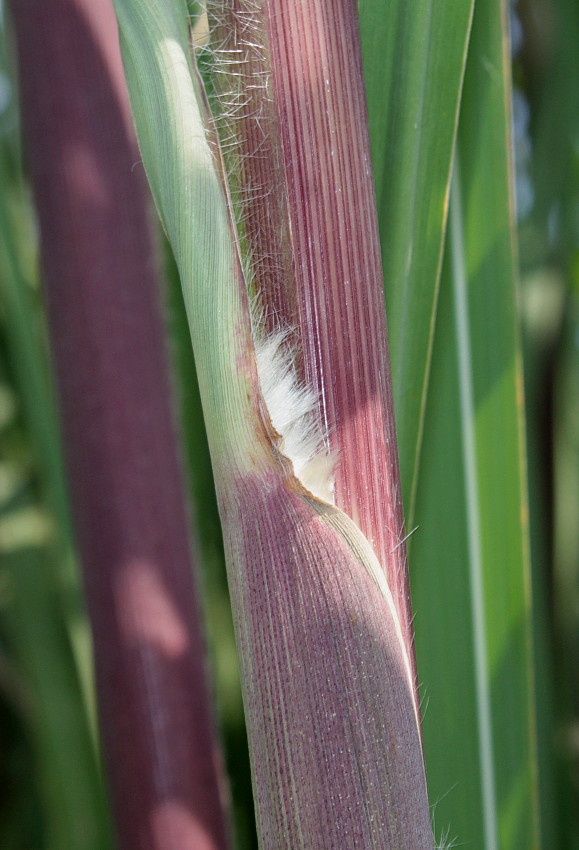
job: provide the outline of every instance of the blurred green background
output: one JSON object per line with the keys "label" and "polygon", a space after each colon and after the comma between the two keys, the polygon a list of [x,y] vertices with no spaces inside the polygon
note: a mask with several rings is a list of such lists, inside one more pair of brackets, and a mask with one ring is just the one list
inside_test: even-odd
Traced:
{"label": "blurred green background", "polygon": [[[102,789],[94,783],[99,771],[90,661],[90,637],[83,607],[69,519],[40,290],[35,219],[21,157],[12,42],[0,3],[0,550],[0,847],[4,850],[60,850],[69,847],[70,818],[79,818],[86,848],[109,847],[98,824],[104,819]],[[510,10],[513,87],[513,142],[520,277],[520,318],[523,335],[536,690],[543,846],[548,850],[579,849],[579,402],[579,5],[576,0],[523,0]],[[190,474],[191,506],[200,538],[203,590],[215,693],[231,785],[238,848],[255,847],[248,760],[218,518],[186,324],[180,290],[171,256],[166,250],[168,335],[173,357],[182,430]],[[434,810],[437,827],[453,836],[453,827]],[[462,693],[447,692],[448,701],[461,703]]]}

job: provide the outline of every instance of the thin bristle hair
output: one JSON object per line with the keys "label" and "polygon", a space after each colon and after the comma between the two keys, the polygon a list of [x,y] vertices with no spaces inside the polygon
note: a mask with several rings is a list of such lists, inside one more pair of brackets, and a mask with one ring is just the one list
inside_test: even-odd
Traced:
{"label": "thin bristle hair", "polygon": [[317,395],[312,389],[299,380],[294,363],[294,354],[291,343],[291,329],[280,330],[266,335],[263,331],[265,324],[262,320],[254,318],[254,335],[258,373],[262,392],[273,427],[281,438],[279,450],[292,462],[294,473],[306,489],[316,497],[333,504],[333,470],[336,459],[328,452],[327,443],[319,417]]}
{"label": "thin bristle hair", "polygon": [[[215,6],[220,6],[213,1],[209,3],[209,45],[204,44],[204,52],[210,51],[212,57],[210,63],[218,94],[213,118],[219,139],[219,149],[227,175],[232,217],[240,250],[239,255],[251,302],[252,330],[261,390],[271,422],[280,439],[277,448],[292,464],[295,476],[313,496],[333,504],[334,468],[335,459],[328,451],[329,440],[321,425],[318,394],[299,379],[295,365],[297,358],[295,335],[290,327],[281,328],[274,322],[267,321],[260,305],[259,291],[262,286],[279,286],[286,270],[279,251],[266,239],[258,238],[265,223],[251,220],[250,212],[256,201],[271,195],[269,156],[268,120],[262,114],[268,95],[265,48],[261,41],[260,4],[256,3],[244,9],[229,8],[228,14],[236,20],[237,37],[232,44],[219,28],[213,28]],[[249,151],[244,148],[237,126],[240,121],[256,121],[260,129],[259,138]],[[265,171],[257,181],[253,173],[245,174],[245,162],[250,156],[253,163],[263,156]],[[266,255],[254,246],[256,241],[269,249]]]}

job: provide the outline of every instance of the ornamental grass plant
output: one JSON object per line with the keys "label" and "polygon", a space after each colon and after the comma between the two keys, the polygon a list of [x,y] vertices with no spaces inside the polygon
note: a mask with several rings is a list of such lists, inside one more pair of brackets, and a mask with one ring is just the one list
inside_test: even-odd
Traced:
{"label": "ornamental grass plant", "polygon": [[[527,0],[513,14],[498,0],[404,4],[401,0],[210,0],[207,5],[173,0],[12,0],[4,10],[0,112],[0,321],[0,499],[0,725],[7,757],[0,779],[9,794],[0,811],[0,843],[8,848],[203,850],[227,848],[551,848],[575,847],[573,720],[574,571],[573,496],[577,462],[573,433],[574,219],[572,80],[579,76],[571,44],[579,23],[567,0],[552,0],[553,41],[541,41],[541,5]],[[559,364],[546,428],[537,379],[555,352]],[[557,169],[552,162],[553,126],[559,127]]]}

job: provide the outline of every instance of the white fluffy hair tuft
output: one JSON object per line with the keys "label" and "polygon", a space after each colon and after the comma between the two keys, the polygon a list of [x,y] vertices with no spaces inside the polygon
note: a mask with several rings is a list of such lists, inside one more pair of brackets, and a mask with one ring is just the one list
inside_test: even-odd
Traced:
{"label": "white fluffy hair tuft", "polygon": [[258,373],[264,398],[273,426],[282,438],[280,450],[292,462],[295,475],[309,492],[316,497],[333,504],[334,474],[335,457],[328,451],[318,412],[318,398],[312,389],[300,382],[296,373],[290,341],[291,329],[277,331],[270,335],[263,335],[263,321],[254,321]]}

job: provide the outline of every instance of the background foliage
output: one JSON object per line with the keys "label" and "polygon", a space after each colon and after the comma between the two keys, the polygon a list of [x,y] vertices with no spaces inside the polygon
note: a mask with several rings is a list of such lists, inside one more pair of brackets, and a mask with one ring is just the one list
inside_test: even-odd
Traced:
{"label": "background foliage", "polygon": [[[360,7],[405,497],[410,544],[419,672],[423,690],[426,757],[437,834],[445,832],[461,846],[532,848],[579,848],[579,691],[579,532],[579,130],[577,117],[579,13],[575,0],[523,0],[510,11],[510,49],[506,42],[506,10],[487,0],[471,3],[418,2],[411,18],[404,3],[363,2]],[[0,845],[8,849],[108,846],[96,743],[88,632],[80,593],[65,494],[39,284],[35,223],[21,158],[10,27],[3,18],[0,69],[0,801]],[[191,486],[191,505],[199,531],[210,656],[233,796],[238,847],[255,847],[247,753],[218,519],[184,310],[172,258],[166,251],[168,331]],[[509,179],[515,187],[519,254],[511,235]],[[519,338],[522,329],[527,434],[523,434]],[[509,64],[512,68],[514,166],[510,155]],[[452,144],[459,119],[453,189],[449,196]],[[446,242],[443,220],[451,204]]]}

